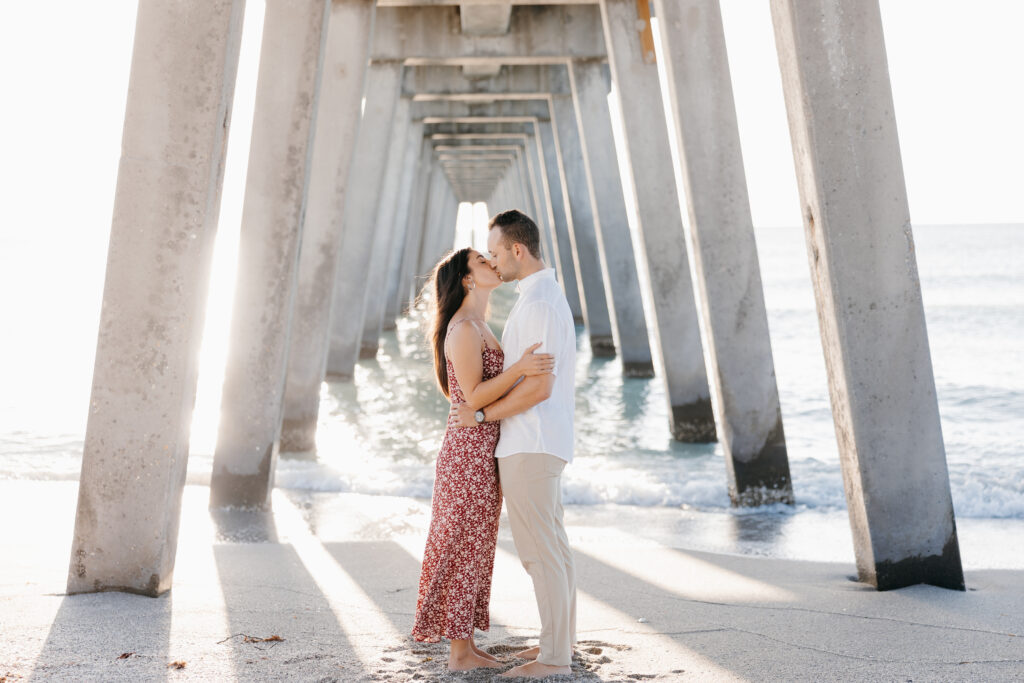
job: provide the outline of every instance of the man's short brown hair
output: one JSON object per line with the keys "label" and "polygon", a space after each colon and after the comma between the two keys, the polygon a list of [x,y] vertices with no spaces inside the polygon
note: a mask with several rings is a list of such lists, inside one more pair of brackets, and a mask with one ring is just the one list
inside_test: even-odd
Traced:
{"label": "man's short brown hair", "polygon": [[499,213],[492,217],[488,224],[488,229],[500,228],[505,246],[509,248],[515,243],[523,244],[531,255],[538,259],[541,257],[539,229],[534,221],[521,211],[513,209]]}

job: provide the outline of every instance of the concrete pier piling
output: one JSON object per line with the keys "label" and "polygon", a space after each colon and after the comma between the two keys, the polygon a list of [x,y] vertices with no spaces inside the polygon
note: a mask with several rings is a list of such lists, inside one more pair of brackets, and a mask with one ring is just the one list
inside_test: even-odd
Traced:
{"label": "concrete pier piling", "polygon": [[608,303],[606,297],[594,224],[595,210],[591,202],[576,115],[571,96],[557,96],[552,98],[552,116],[556,134],[556,145],[564,167],[565,182],[572,219],[570,238],[576,273],[582,296],[582,311],[589,336],[592,354],[596,357],[614,357],[615,349]]}
{"label": "concrete pier piling", "polygon": [[880,12],[877,1],[852,5],[835,0],[773,0],[771,6],[798,180],[805,231],[859,578],[881,590],[922,583],[963,590],[964,584],[894,111]]}
{"label": "concrete pier piling", "polygon": [[222,0],[167,3],[145,0],[139,3],[91,395],[85,439],[67,587],[68,594],[114,590],[157,596],[170,588],[173,575],[208,284],[223,179],[225,152],[242,31],[243,2]]}
{"label": "concrete pier piling", "polygon": [[730,498],[734,505],[757,505],[776,502],[794,502],[759,265],[749,206],[720,8],[715,0],[685,0],[681,2],[655,1],[666,61],[667,90],[679,151],[678,184],[684,189],[689,215],[691,249],[709,353],[708,358],[727,469]]}
{"label": "concrete pier piling", "polygon": [[656,367],[666,383],[671,432],[678,441],[708,442],[716,440],[716,429],[708,384],[688,255],[656,64],[653,60],[653,42],[643,41],[638,25],[650,31],[649,22],[638,16],[638,3],[634,0],[601,0],[606,46],[623,122],[623,133],[631,170],[630,181],[637,205],[637,224],[644,250],[639,261],[645,266],[652,291]]}
{"label": "concrete pier piling", "polygon": [[279,444],[292,312],[320,89],[322,58],[329,24],[331,3],[326,0],[310,0],[301,4],[274,0],[267,3],[238,254],[238,268],[217,442],[211,476],[211,506],[268,506]]}
{"label": "concrete pier piling", "polygon": [[378,202],[384,177],[389,142],[395,107],[398,100],[402,66],[401,61],[371,62],[367,76],[368,87],[345,198],[342,225],[342,245],[339,255],[332,306],[330,340],[326,375],[337,380],[351,381],[361,345],[369,269],[377,234],[375,227]]}
{"label": "concrete pier piling", "polygon": [[330,123],[318,127],[310,175],[288,356],[280,446],[280,452],[308,452],[314,450],[319,410],[321,385],[325,377],[333,287],[342,237],[341,220],[349,173],[360,122],[361,106],[375,2],[371,0],[356,0],[333,4],[325,54],[317,121]]}
{"label": "concrete pier piling", "polygon": [[548,180],[555,232],[558,261],[555,265],[571,311],[577,324],[582,324],[584,320],[570,234],[572,222],[564,179],[564,172],[555,141],[553,128],[550,120],[538,124],[538,136],[544,158],[544,167]]}
{"label": "concrete pier piling", "polygon": [[594,225],[607,301],[611,303],[612,328],[624,375],[632,377],[652,377],[654,371],[641,290],[620,177],[608,102],[610,76],[607,64],[602,60],[574,60],[571,65],[570,76],[589,194],[595,210]]}
{"label": "concrete pier piling", "polygon": [[374,245],[368,271],[363,332],[359,354],[360,358],[372,358],[377,355],[387,299],[388,278],[395,241],[395,220],[399,198],[398,191],[402,173],[402,159],[406,146],[406,135],[410,122],[410,101],[401,97],[396,104],[392,122],[383,183],[380,189],[374,229],[376,233]]}
{"label": "concrete pier piling", "polygon": [[[429,137],[424,137],[419,151],[409,212],[407,231],[408,237],[401,270],[401,278],[399,282],[399,310],[406,313],[414,303],[421,285],[419,268],[428,199],[428,192],[431,185],[434,166],[432,162],[432,145]],[[413,122],[418,123],[421,127],[423,122]]]}
{"label": "concrete pier piling", "polygon": [[394,221],[395,236],[389,268],[384,317],[381,325],[384,330],[395,329],[397,317],[402,313],[401,288],[404,279],[404,268],[410,243],[419,238],[409,231],[409,220],[413,204],[414,185],[419,162],[419,151],[423,141],[423,123],[410,121],[406,132],[406,148],[402,156],[402,170],[397,199],[398,204]]}

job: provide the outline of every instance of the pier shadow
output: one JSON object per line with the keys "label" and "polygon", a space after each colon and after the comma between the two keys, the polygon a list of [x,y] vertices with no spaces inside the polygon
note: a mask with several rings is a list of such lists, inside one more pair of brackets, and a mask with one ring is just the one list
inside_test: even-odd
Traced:
{"label": "pier shadow", "polygon": [[57,677],[68,680],[108,680],[115,679],[160,681],[167,679],[172,609],[172,600],[169,593],[157,598],[117,592],[104,592],[65,596],[56,614],[44,645],[34,665],[30,680],[51,680]]}
{"label": "pier shadow", "polygon": [[[228,628],[221,646],[229,649],[237,680],[288,679],[294,677],[318,679],[330,671],[329,679],[342,674],[355,675],[353,647],[324,594],[293,547],[279,542],[272,513],[259,511],[217,510],[212,512],[217,523],[218,538],[227,541],[214,546],[213,554],[224,599]],[[358,678],[367,674],[360,669]]]}
{"label": "pier shadow", "polygon": [[[377,605],[398,633],[405,635],[411,634],[414,619],[420,570],[420,563],[398,544],[392,541],[365,541],[361,542],[329,542],[322,545],[338,564],[364,591]],[[381,567],[387,567],[387,571],[382,571]],[[407,642],[413,642],[410,635]]]}

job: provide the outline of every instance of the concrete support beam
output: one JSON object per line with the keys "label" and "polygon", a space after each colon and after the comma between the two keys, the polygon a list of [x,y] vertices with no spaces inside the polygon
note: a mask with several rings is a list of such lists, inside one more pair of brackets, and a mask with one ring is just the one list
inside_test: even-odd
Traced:
{"label": "concrete support beam", "polygon": [[606,299],[611,305],[609,309],[614,337],[625,376],[653,377],[654,371],[641,290],[620,177],[608,102],[610,75],[606,64],[593,60],[576,60],[571,64],[570,77],[583,157],[586,184],[592,206],[596,209],[593,221]]}
{"label": "concrete support beam", "polygon": [[603,46],[593,38],[601,33],[601,16],[594,5],[550,5],[529,7],[515,7],[512,12],[508,32],[499,36],[463,35],[458,11],[453,7],[436,6],[382,7],[378,9],[373,42],[373,60],[405,60],[408,65],[433,64],[483,65],[504,64],[545,64],[573,57],[594,58],[605,57]]}
{"label": "concrete support beam", "polygon": [[566,194],[572,217],[570,240],[577,282],[580,286],[582,311],[590,339],[591,350],[595,357],[611,357],[616,355],[610,315],[606,297],[594,224],[595,214],[588,188],[585,165],[575,111],[572,99],[567,97],[552,97],[552,114],[555,124],[555,145],[564,167]]}
{"label": "concrete support beam", "polygon": [[396,62],[370,63],[364,108],[354,155],[344,209],[342,228],[343,234],[332,306],[330,341],[326,375],[337,380],[351,380],[361,344],[369,268],[374,252],[377,210],[387,157],[388,144],[395,107],[398,99],[402,66]]}
{"label": "concrete support beam", "polygon": [[299,261],[299,272],[289,346],[280,447],[281,452],[308,452],[314,450],[321,390],[327,359],[332,296],[342,237],[342,208],[360,120],[360,113],[374,10],[374,0],[352,0],[347,2],[334,2],[328,34],[317,121],[329,123],[320,125],[316,133]]}
{"label": "concrete support beam", "polygon": [[68,594],[114,590],[157,596],[171,587],[185,477],[207,291],[222,185],[226,141],[238,61],[244,2],[194,0],[174,4],[145,0],[139,3],[111,233],[67,587]]}
{"label": "concrete support beam", "polygon": [[386,307],[382,326],[384,330],[394,329],[397,317],[402,312],[400,296],[404,274],[403,270],[409,243],[414,239],[409,230],[409,219],[413,205],[414,185],[419,162],[419,149],[423,142],[423,123],[410,122],[407,129],[406,149],[403,154],[402,171],[398,194],[398,207],[395,219],[395,228],[396,232],[389,269]]}
{"label": "concrete support beam", "polygon": [[271,0],[267,3],[239,246],[237,276],[218,436],[211,475],[210,506],[269,506],[279,442],[287,366],[289,338],[316,120],[322,63],[331,10],[330,0],[307,0],[299,3]]}
{"label": "concrete support beam", "polygon": [[646,51],[638,31],[638,4],[632,0],[602,0],[601,7],[605,15],[605,39],[623,121],[625,144],[630,161],[631,177],[626,179],[631,185],[637,204],[637,226],[644,248],[639,262],[646,271],[651,290],[655,361],[658,374],[665,379],[670,411],[670,429],[675,439],[688,442],[715,441],[716,433],[683,226],[656,64],[645,59]]}
{"label": "concrete support beam", "polygon": [[395,219],[400,198],[398,193],[402,172],[402,158],[407,144],[406,135],[411,123],[409,117],[410,101],[401,97],[396,104],[392,123],[383,184],[380,189],[376,221],[376,234],[372,258],[369,264],[362,340],[359,354],[361,358],[372,358],[376,356],[382,331],[388,284],[387,280],[395,244]]}
{"label": "concrete support beam", "polygon": [[511,97],[519,95],[535,96],[540,93],[569,94],[567,81],[557,76],[559,71],[564,72],[564,65],[515,65],[503,66],[495,76],[488,78],[467,78],[460,67],[443,65],[408,66],[403,81],[403,96],[425,99],[442,92],[446,97],[461,95],[470,99],[489,94],[499,94]]}
{"label": "concrete support beam", "polygon": [[516,99],[504,98],[489,94],[487,100],[478,102],[462,101],[448,97],[442,99],[436,98],[427,100],[413,99],[412,119],[455,118],[475,117],[479,120],[488,119],[501,119],[514,122],[517,118],[523,122],[528,122],[532,119],[549,120],[549,107],[544,98]]}
{"label": "concrete support beam", "polygon": [[461,34],[469,36],[501,35],[508,32],[512,8],[512,4],[492,3],[481,4],[473,3],[465,3],[460,5],[460,12]]}
{"label": "concrete support beam", "polygon": [[655,1],[662,41],[666,49],[667,92],[679,147],[678,185],[684,189],[688,202],[691,245],[709,353],[709,364],[727,469],[730,498],[734,505],[758,505],[777,502],[794,502],[761,280],[746,185],[720,9],[716,1],[688,0],[673,2]]}
{"label": "concrete support beam", "polygon": [[922,582],[963,591],[964,584],[891,91],[878,2],[850,4],[832,0],[773,1],[771,5],[810,260],[859,578],[883,591]]}

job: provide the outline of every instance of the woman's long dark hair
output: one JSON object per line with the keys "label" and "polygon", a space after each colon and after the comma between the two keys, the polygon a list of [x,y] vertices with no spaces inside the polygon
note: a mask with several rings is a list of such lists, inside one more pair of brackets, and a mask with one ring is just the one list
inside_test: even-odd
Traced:
{"label": "woman's long dark hair", "polygon": [[430,280],[433,291],[433,308],[428,336],[433,350],[435,373],[440,388],[445,396],[449,397],[447,364],[444,347],[449,323],[456,312],[462,304],[466,295],[462,280],[469,272],[469,260],[470,248],[464,248],[446,255],[435,267]]}

